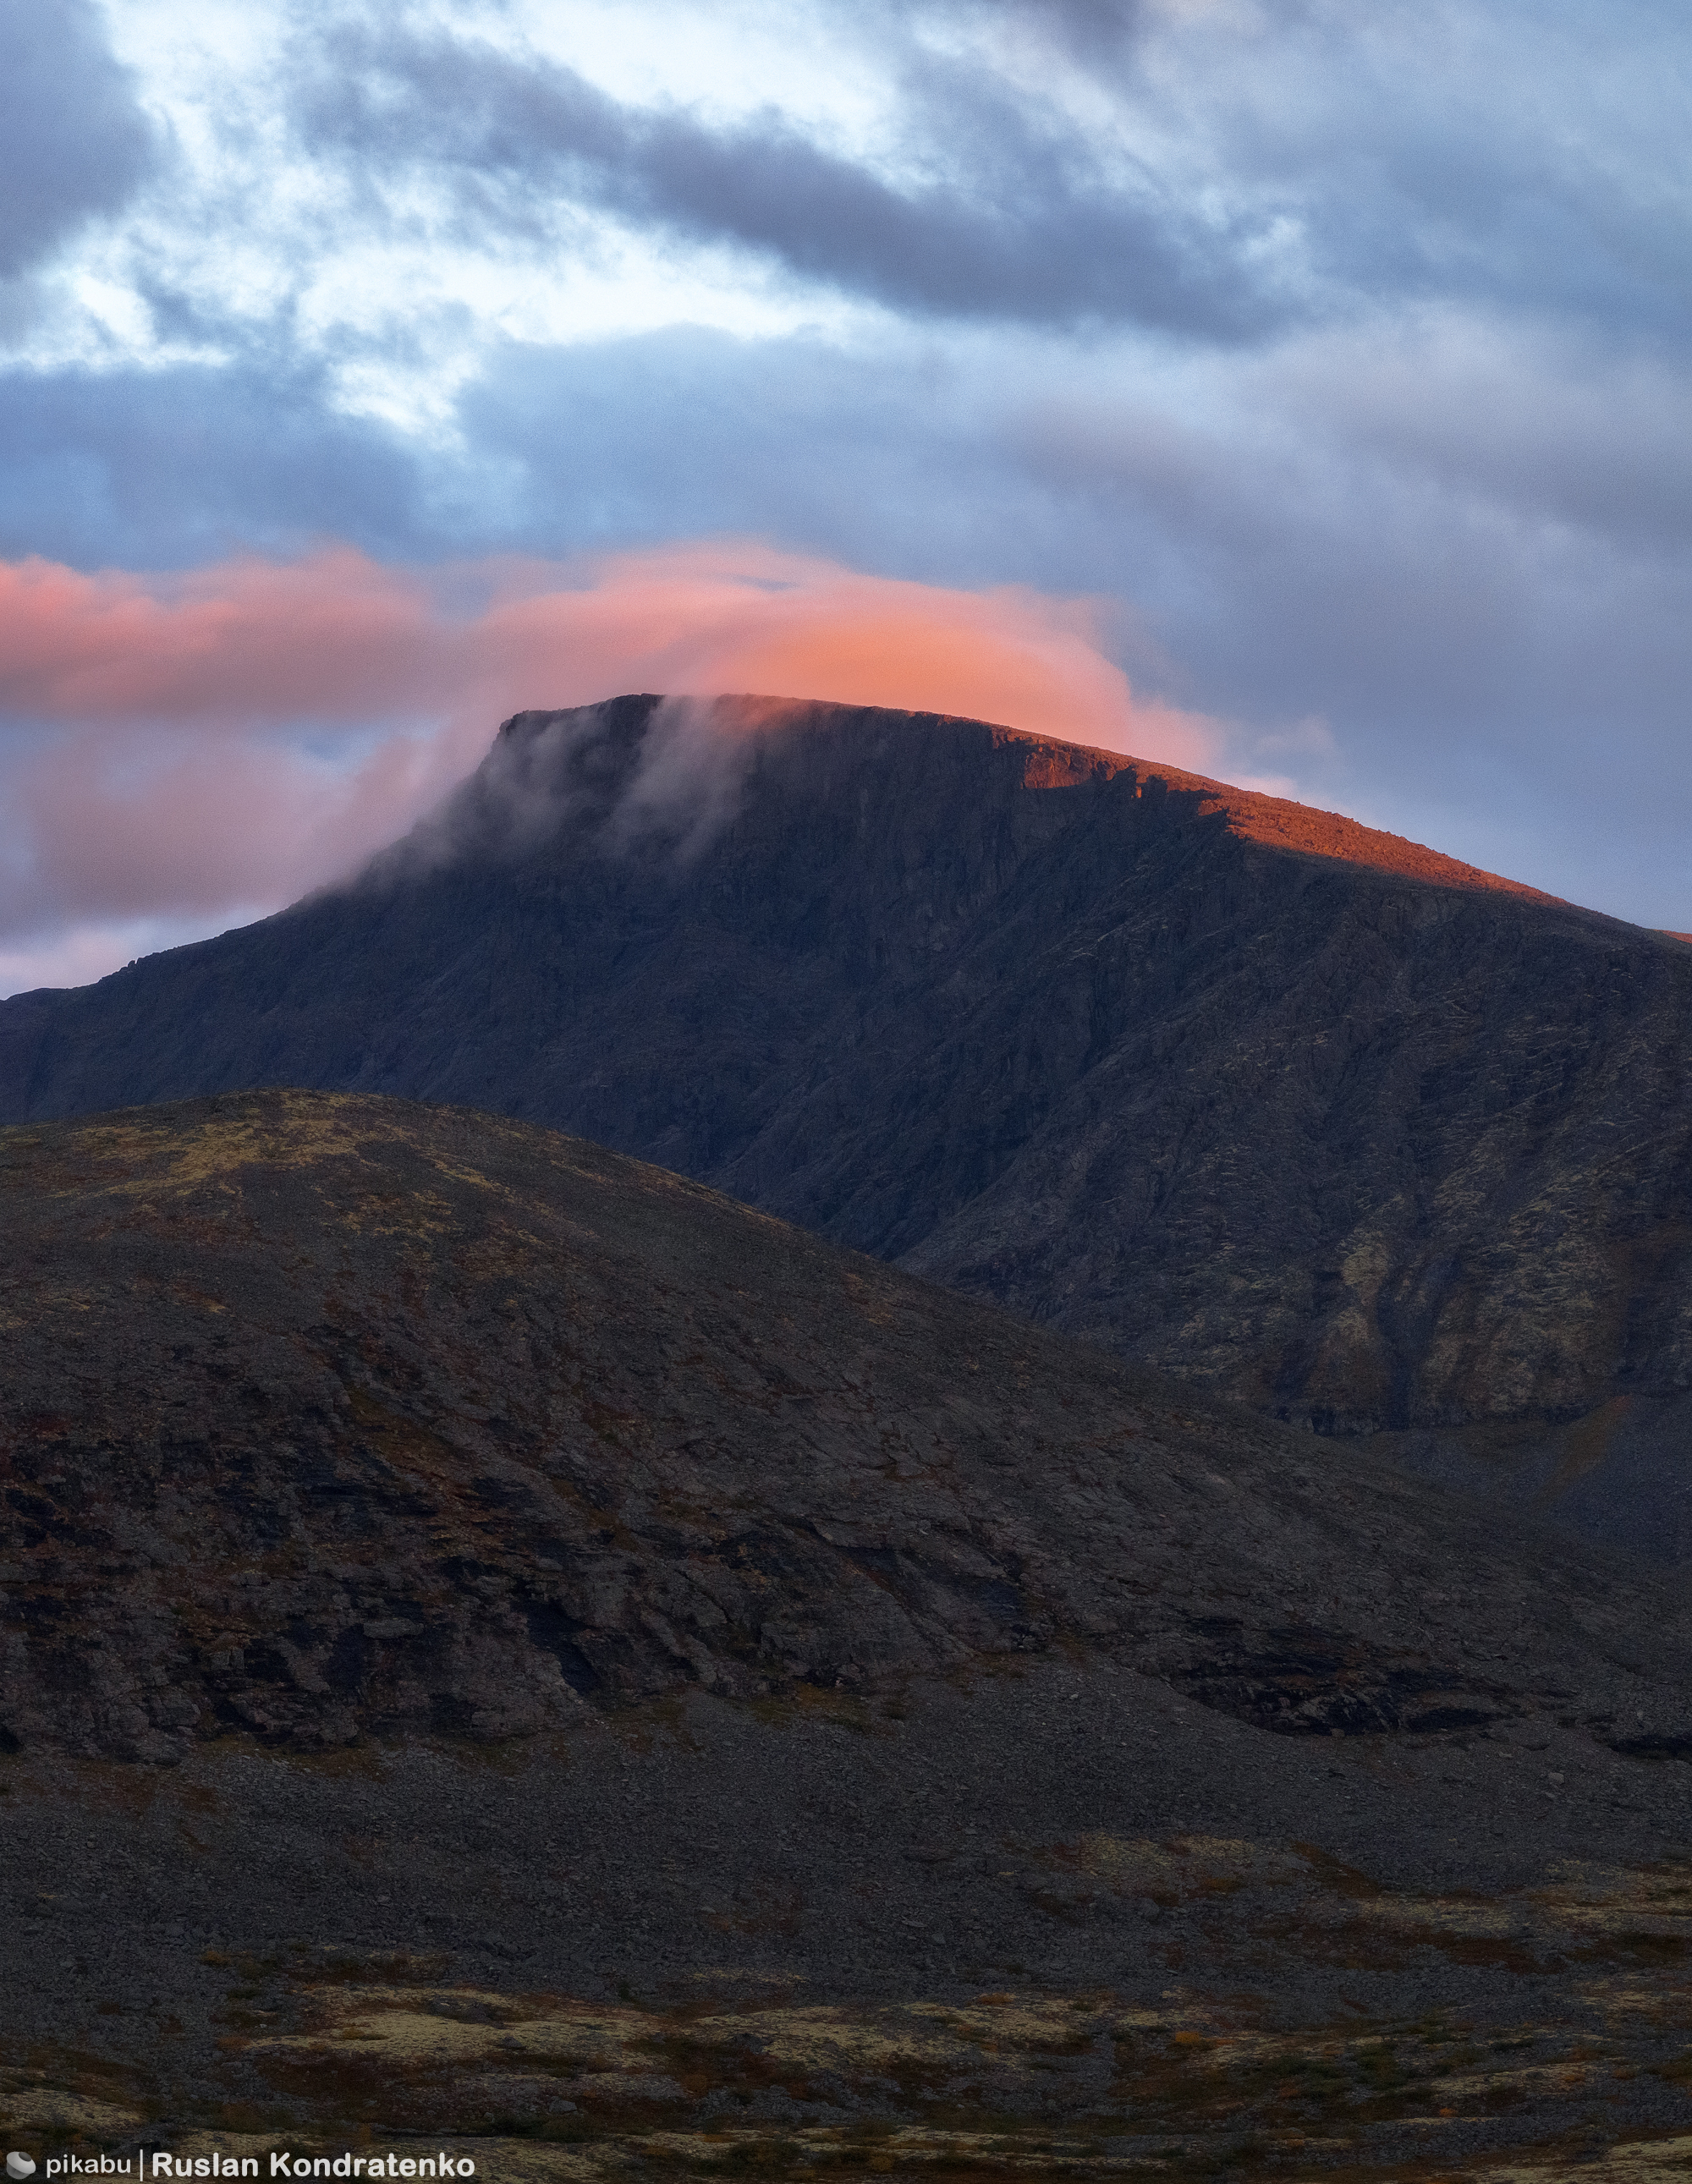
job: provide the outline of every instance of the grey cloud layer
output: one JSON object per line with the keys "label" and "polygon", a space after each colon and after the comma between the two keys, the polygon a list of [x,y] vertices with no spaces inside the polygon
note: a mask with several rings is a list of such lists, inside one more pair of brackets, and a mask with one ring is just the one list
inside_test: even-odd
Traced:
{"label": "grey cloud layer", "polygon": [[16,559],[34,553],[82,566],[181,567],[239,549],[289,551],[325,534],[347,538],[378,554],[413,553],[429,534],[420,452],[381,425],[337,414],[321,367],[286,356],[265,358],[248,353],[235,362],[145,370],[0,373],[0,557]]}
{"label": "grey cloud layer", "polygon": [[[565,523],[581,543],[715,529],[755,529],[934,581],[1014,581],[1114,593],[1136,607],[1170,694],[1206,710],[1283,725],[1312,712],[1376,730],[1400,753],[1456,755],[1483,719],[1492,738],[1538,742],[1617,721],[1664,753],[1685,727],[1686,629],[1692,625],[1692,477],[1667,382],[1647,415],[1636,377],[1571,388],[1555,350],[1447,354],[1439,342],[1308,339],[1220,378],[1200,418],[1153,389],[1117,391],[1114,359],[1068,364],[1041,345],[988,347],[923,375],[907,358],[850,366],[821,343],[748,344],[679,334],[589,350],[510,350],[462,411],[474,443],[527,480],[510,515],[527,527]],[[1502,376],[1517,413],[1481,464],[1475,447]],[[1645,513],[1626,491],[1597,488],[1630,472],[1652,487]]]}
{"label": "grey cloud layer", "polygon": [[936,125],[926,151],[939,178],[897,188],[863,164],[817,146],[773,112],[735,129],[712,129],[684,111],[645,112],[620,105],[565,66],[516,59],[487,44],[388,28],[380,34],[348,30],[313,51],[296,91],[298,124],[315,153],[342,155],[366,178],[429,171],[451,183],[461,220],[516,234],[536,233],[556,201],[588,206],[697,241],[729,242],[773,258],[790,270],[903,311],[1036,320],[1126,320],[1231,341],[1266,330],[1289,309],[1259,256],[1267,239],[1266,220],[1203,216],[1144,163],[1120,158],[1111,176],[1057,115],[980,70],[929,64],[916,87],[922,119]]}
{"label": "grey cloud layer", "polygon": [[47,258],[92,214],[117,210],[154,169],[159,149],[154,131],[136,102],[131,80],[109,52],[98,14],[88,0],[32,0],[0,10],[0,278],[15,278]]}
{"label": "grey cloud layer", "polygon": [[[572,206],[696,242],[729,242],[768,256],[791,274],[907,313],[1059,324],[1133,324],[1226,343],[1267,337],[1290,323],[1354,312],[1361,299],[1467,298],[1683,344],[1692,333],[1692,299],[1683,275],[1692,239],[1692,193],[1677,179],[1686,75],[1684,22],[1659,0],[1617,0],[1600,14],[1580,0],[1499,0],[1373,13],[1309,0],[1180,20],[1084,0],[1002,0],[972,12],[941,6],[868,10],[891,86],[902,179],[813,142],[774,109],[725,128],[683,109],[623,106],[564,65],[398,21],[334,29],[303,53],[291,91],[297,125],[316,156],[340,159],[368,191],[427,176],[447,192],[461,231],[538,240]],[[925,25],[970,14],[1017,32],[1011,47],[965,50],[923,37]],[[1081,76],[1095,110],[1084,125],[1064,92]]]}

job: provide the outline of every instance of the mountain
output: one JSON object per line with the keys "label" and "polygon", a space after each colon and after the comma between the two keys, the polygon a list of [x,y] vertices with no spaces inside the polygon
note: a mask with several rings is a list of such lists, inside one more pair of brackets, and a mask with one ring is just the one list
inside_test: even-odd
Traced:
{"label": "mountain", "polygon": [[645,696],[506,722],[487,762],[444,814],[358,879],[250,928],[144,961],[92,988],[0,1004],[0,1115],[22,1120],[272,1084],[466,1103],[574,1132],[689,1174],[807,1228],[1321,1435],[1381,1435],[1399,1462],[1558,1515],[1590,1536],[1676,1557],[1692,1551],[1681,1454],[1692,1419],[1691,950],[1346,822],[1135,760],[948,718],[762,699],[702,705]]}
{"label": "mountain", "polygon": [[1304,2159],[1392,2176],[1542,2152],[1546,2183],[1620,2137],[1685,2140],[1684,2021],[1692,1617],[1671,1580],[1499,1520],[1340,1445],[1268,1422],[592,1145],[483,1113],[362,1096],[260,1091],[0,1131],[0,1912],[11,1947],[0,2118],[20,2148],[254,2155],[442,2137],[482,2174],[549,2179],[873,2169],[1072,2179]]}

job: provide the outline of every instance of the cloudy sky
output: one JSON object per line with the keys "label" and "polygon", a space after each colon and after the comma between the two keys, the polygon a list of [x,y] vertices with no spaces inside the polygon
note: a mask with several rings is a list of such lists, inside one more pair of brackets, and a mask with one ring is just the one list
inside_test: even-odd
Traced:
{"label": "cloudy sky", "polygon": [[477,761],[504,712],[640,688],[756,689],[959,710],[1135,750],[1328,805],[1640,922],[1692,928],[1692,17],[1672,0],[36,0],[0,14],[0,992],[94,978],[140,952],[246,920],[355,865]]}

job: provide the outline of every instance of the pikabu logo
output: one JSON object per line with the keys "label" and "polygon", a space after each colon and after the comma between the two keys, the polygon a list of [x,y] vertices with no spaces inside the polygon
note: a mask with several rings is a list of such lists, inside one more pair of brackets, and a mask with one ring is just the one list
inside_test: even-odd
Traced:
{"label": "pikabu logo", "polygon": [[33,2159],[25,2153],[15,2150],[8,2153],[6,2158],[5,2167],[7,2176],[19,2183],[36,2175],[36,2164]]}

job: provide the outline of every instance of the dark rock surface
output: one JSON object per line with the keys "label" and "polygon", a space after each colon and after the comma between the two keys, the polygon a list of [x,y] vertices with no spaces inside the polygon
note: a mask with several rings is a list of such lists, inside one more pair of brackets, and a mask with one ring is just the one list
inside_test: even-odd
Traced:
{"label": "dark rock surface", "polygon": [[307,1751],[425,1730],[486,1741],[571,1726],[584,1705],[613,1708],[700,1688],[740,1699],[881,1689],[890,1680],[1069,1651],[1167,1680],[1219,1713],[1295,1737],[1427,1733],[1544,1718],[1656,1751],[1692,1736],[1692,1617],[1675,1592],[1528,1538],[1489,1546],[1471,1514],[1335,1445],[1187,1399],[1103,1353],[824,1244],[659,1169],[499,1117],[349,1096],[269,1092],[1,1133],[0,1444],[7,1515],[2,1733],[13,1747],[161,1761],[232,1732]]}
{"label": "dark rock surface", "polygon": [[490,1116],[371,1099],[265,1092],[0,1133],[0,1922],[9,1951],[0,2122],[22,2148],[226,2149],[398,2145],[447,2131],[483,2176],[569,2180],[723,2173],[1096,2176],[1255,2165],[1399,2174],[1579,2159],[1685,2132],[1692,1986],[1692,1623],[1674,1587],[1624,1561],[1512,1528],[1343,1446],[1290,1431],[590,1145]]}
{"label": "dark rock surface", "polygon": [[771,1212],[1323,1435],[1392,1434],[1398,1461],[1565,1517],[1589,1536],[1677,1558],[1692,1549],[1683,1452],[1692,1423],[1692,953],[1684,943],[1554,902],[1348,822],[1136,762],[956,721],[824,706],[745,711],[729,725],[637,698],[573,714],[519,716],[444,822],[357,884],[220,939],[149,959],[90,989],[0,1003],[0,1114],[24,1119],[270,1083],[463,1101],[575,1131],[708,1181]]}

